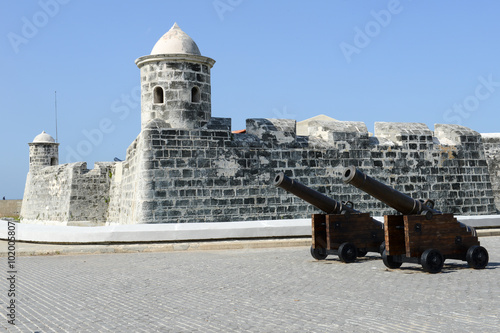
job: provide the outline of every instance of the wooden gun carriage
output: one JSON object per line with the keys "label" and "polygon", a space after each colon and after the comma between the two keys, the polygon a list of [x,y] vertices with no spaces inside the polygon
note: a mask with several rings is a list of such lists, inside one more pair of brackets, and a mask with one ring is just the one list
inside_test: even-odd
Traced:
{"label": "wooden gun carriage", "polygon": [[343,182],[354,186],[395,209],[403,215],[384,215],[384,229],[385,249],[382,254],[384,264],[389,268],[399,268],[403,262],[417,263],[422,265],[424,271],[431,273],[437,273],[441,271],[446,259],[455,259],[467,261],[469,266],[475,269],[485,268],[489,261],[488,253],[485,248],[481,246],[474,228],[465,225],[457,221],[453,214],[444,214],[434,209],[434,204],[431,200],[423,201],[414,199],[368,176],[352,166],[343,170]]}
{"label": "wooden gun carriage", "polygon": [[362,213],[353,209],[352,204],[338,202],[288,177],[283,173],[279,173],[274,180],[274,186],[279,187],[293,194],[325,212],[327,214],[312,214],[312,238],[311,255],[318,260],[322,260],[331,254],[337,255],[341,261],[347,263],[355,261],[357,257],[365,256],[369,252],[375,252],[380,253],[382,244],[384,240],[383,224],[380,222],[370,217],[369,213]]}

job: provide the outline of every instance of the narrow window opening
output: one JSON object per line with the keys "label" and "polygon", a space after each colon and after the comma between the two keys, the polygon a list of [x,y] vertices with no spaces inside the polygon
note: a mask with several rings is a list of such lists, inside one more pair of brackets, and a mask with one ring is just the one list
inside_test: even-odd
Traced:
{"label": "narrow window opening", "polygon": [[201,96],[200,89],[196,86],[192,88],[191,93],[191,102],[194,103],[199,103],[201,99]]}
{"label": "narrow window opening", "polygon": [[163,104],[164,102],[164,91],[162,87],[156,86],[158,87],[155,87],[153,92],[154,96],[154,103],[157,104]]}
{"label": "narrow window opening", "polygon": [[57,158],[53,157],[52,156],[50,163],[51,166],[56,166],[57,164]]}

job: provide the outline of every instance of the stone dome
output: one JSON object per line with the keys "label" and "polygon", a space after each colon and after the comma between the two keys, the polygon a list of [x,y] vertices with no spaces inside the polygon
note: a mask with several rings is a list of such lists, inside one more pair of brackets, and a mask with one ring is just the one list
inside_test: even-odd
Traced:
{"label": "stone dome", "polygon": [[179,26],[175,23],[170,30],[161,37],[157,42],[151,51],[151,55],[168,54],[184,54],[201,55],[198,47],[191,37],[188,36],[185,32],[181,30]]}
{"label": "stone dome", "polygon": [[53,137],[45,132],[46,131],[42,131],[42,133],[38,135],[33,139],[33,143],[55,143],[55,141]]}

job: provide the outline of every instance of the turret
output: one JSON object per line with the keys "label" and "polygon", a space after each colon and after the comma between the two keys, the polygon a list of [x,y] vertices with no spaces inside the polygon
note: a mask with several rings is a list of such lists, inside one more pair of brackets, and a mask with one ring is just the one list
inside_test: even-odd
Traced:
{"label": "turret", "polygon": [[38,135],[34,138],[33,142],[29,143],[30,170],[43,167],[50,166],[59,165],[58,156],[58,149],[59,143],[56,143],[53,137],[44,131]]}
{"label": "turret", "polygon": [[191,129],[200,127],[206,124],[211,118],[211,95],[210,70],[216,60],[202,56],[195,42],[175,24],[172,28],[158,40],[150,55],[141,57],[136,60],[136,64],[140,68],[141,74],[141,129],[145,128],[146,124],[155,119],[163,120],[171,128]]}

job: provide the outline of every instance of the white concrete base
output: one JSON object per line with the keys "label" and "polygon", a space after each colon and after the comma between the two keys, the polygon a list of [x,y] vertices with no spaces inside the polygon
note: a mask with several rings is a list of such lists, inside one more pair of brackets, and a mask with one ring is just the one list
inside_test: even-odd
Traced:
{"label": "white concrete base", "polygon": [[111,224],[104,222],[101,222],[103,223],[82,220],[84,221],[63,221],[41,220],[32,220],[24,219],[20,222],[23,224],[37,225],[60,226],[68,226],[89,227],[93,227],[109,225]]}
{"label": "white concrete base", "polygon": [[[35,224],[15,223],[16,229],[16,241],[74,244],[105,243],[125,243],[184,241],[265,238],[292,237],[311,236],[311,219],[296,219],[294,220],[277,220],[209,223],[163,224],[112,225],[95,227],[79,226],[43,225]],[[474,227],[500,227],[500,215],[484,215],[482,216],[457,216],[458,221]],[[0,220],[0,239],[8,239],[8,220]],[[383,222],[383,216],[374,218]]]}
{"label": "white concrete base", "polygon": [[[95,227],[40,225],[16,223],[16,241],[22,241],[73,244],[132,242],[152,242],[206,240],[237,239],[283,237],[298,237],[311,235],[311,219],[294,220],[251,221],[239,222],[168,224],[151,224],[119,225]],[[0,219],[0,239],[6,239],[8,230],[7,221]]]}
{"label": "white concrete base", "polygon": [[456,216],[457,220],[460,222],[473,227],[480,227],[487,228],[500,227],[500,215],[479,215],[477,216]]}

